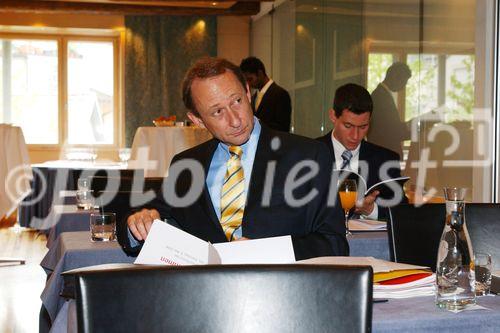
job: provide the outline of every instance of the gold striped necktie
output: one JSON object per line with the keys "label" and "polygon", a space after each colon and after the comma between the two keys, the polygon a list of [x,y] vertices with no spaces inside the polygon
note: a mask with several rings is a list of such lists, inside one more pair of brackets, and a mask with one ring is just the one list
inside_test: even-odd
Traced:
{"label": "gold striped necktie", "polygon": [[227,163],[227,168],[221,192],[221,224],[228,240],[231,241],[235,239],[234,234],[235,230],[241,226],[246,200],[244,173],[241,162],[241,158],[243,151],[241,147],[237,146],[229,146],[230,157]]}

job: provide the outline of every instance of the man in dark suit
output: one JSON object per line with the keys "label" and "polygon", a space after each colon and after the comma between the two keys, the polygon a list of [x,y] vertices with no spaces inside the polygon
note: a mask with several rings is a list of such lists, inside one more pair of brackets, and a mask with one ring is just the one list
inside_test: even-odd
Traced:
{"label": "man in dark suit", "polygon": [[[356,84],[347,84],[338,88],[334,96],[333,109],[329,109],[329,117],[334,125],[334,130],[316,140],[325,143],[334,159],[334,168],[338,170],[351,171],[362,175],[366,180],[367,189],[384,179],[400,177],[399,155],[393,151],[366,141],[365,137],[370,127],[370,119],[373,108],[373,104],[370,95],[366,89]],[[375,191],[365,196],[363,202],[356,207],[355,212],[365,217],[375,219],[387,219],[388,212],[385,207],[379,207],[376,202],[379,191]],[[398,202],[408,202],[400,187],[398,192],[394,191],[389,194]],[[390,132],[391,128],[385,128],[386,132]]]}
{"label": "man in dark suit", "polygon": [[[393,150],[402,156],[402,142],[410,138],[410,132],[409,125],[401,119],[400,113],[397,108],[392,93],[403,90],[411,76],[411,70],[405,63],[395,62],[388,68],[385,78],[373,91],[371,95],[373,102],[373,107],[374,111],[371,120],[371,127],[367,137],[369,141]],[[386,130],[390,127],[390,131]]]}
{"label": "man in dark suit", "polygon": [[[183,84],[183,100],[189,110],[188,117],[197,125],[207,128],[213,135],[214,139],[176,155],[169,170],[167,189],[175,189],[164,199],[159,199],[152,205],[128,217],[129,237],[132,247],[147,237],[154,218],[162,218],[195,236],[214,243],[255,238],[291,235],[297,259],[328,255],[347,255],[348,251],[341,209],[337,203],[328,205],[331,167],[332,159],[325,146],[317,141],[273,130],[262,124],[254,117],[250,103],[250,91],[239,68],[226,60],[214,58],[206,58],[199,61],[188,71]],[[334,188],[331,195],[338,196]],[[194,172],[187,172],[189,165]],[[226,201],[227,196],[233,197]]]}
{"label": "man in dark suit", "polygon": [[290,132],[291,114],[292,109],[290,96],[287,91],[278,85],[271,79],[267,75],[264,65],[261,60],[255,57],[249,57],[242,60],[240,68],[245,76],[250,87],[259,91],[252,97],[252,104],[256,117],[264,124],[273,129],[286,132]]}

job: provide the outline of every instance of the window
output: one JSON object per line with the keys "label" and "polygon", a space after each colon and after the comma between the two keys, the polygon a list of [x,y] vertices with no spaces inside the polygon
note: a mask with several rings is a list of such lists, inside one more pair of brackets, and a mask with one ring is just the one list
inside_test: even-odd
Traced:
{"label": "window", "polygon": [[5,36],[0,35],[0,122],[11,123],[22,127],[27,144],[62,146],[67,145],[118,145],[118,101],[117,97],[118,49],[118,37],[70,36],[37,36],[17,34]]}
{"label": "window", "polygon": [[67,51],[68,64],[68,144],[113,144],[114,129],[113,80],[113,44],[109,42],[76,42],[70,41],[68,45]]}
{"label": "window", "polygon": [[32,40],[5,40],[1,41],[2,73],[2,107],[1,118],[2,122],[15,124],[22,127],[27,143],[58,144],[58,97],[58,41]]}
{"label": "window", "polygon": [[435,112],[441,109],[445,122],[450,123],[456,121],[471,121],[474,102],[474,55],[446,54],[421,54],[415,53],[401,54],[396,51],[396,53],[387,53],[371,52],[368,56],[368,64],[367,83],[368,91],[372,92],[380,81],[384,79],[386,71],[397,58],[406,59],[406,63],[412,71],[412,75],[407,84],[404,93],[404,99],[396,98],[397,93],[395,93],[395,100],[398,104],[398,109],[403,110],[405,122],[429,112]]}
{"label": "window", "polygon": [[384,80],[386,71],[387,69],[395,60],[392,54],[388,53],[370,53],[368,57],[368,67],[367,90],[371,93],[376,88],[378,84]]}
{"label": "window", "polygon": [[406,122],[424,113],[433,111],[440,105],[438,101],[438,96],[444,92],[438,90],[441,88],[438,84],[438,66],[439,68],[438,56],[434,54],[407,54],[406,62],[412,72],[412,76],[408,81],[406,88],[405,109],[404,116]]}

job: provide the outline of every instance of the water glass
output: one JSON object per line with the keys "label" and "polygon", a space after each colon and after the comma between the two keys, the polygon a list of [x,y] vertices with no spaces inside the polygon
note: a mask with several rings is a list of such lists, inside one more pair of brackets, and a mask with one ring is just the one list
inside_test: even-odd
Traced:
{"label": "water glass", "polygon": [[88,190],[78,190],[76,193],[76,197],[77,207],[78,209],[89,210],[93,208],[94,206],[94,198],[92,194],[92,191]]}
{"label": "water glass", "polygon": [[119,157],[120,161],[124,164],[127,164],[131,157],[131,148],[120,148],[119,151]]}
{"label": "water glass", "polygon": [[116,217],[115,213],[94,213],[90,215],[90,222],[91,240],[95,242],[108,241],[112,241],[116,239]]}
{"label": "water glass", "polygon": [[491,278],[492,262],[491,255],[487,253],[476,253],[474,258],[475,270],[476,283],[475,284],[475,290],[476,296],[480,296],[489,294],[491,286],[491,282],[492,276]]}
{"label": "water glass", "polygon": [[79,178],[77,182],[77,186],[79,191],[89,191],[90,189],[90,182],[88,178]]}

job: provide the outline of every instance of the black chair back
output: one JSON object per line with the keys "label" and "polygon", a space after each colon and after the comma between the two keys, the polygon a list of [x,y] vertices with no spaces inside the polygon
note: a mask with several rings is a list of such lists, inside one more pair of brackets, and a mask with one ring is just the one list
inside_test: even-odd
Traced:
{"label": "black chair back", "polygon": [[425,266],[430,267],[434,272],[436,267],[437,255],[440,239],[445,223],[446,211],[445,204],[426,204],[417,208],[411,204],[403,204],[390,208],[390,219],[389,234],[391,253],[391,260],[398,262]]}
{"label": "black chair back", "polygon": [[472,203],[470,204],[466,204],[465,213],[466,224],[472,243],[474,253],[482,252],[491,254],[493,266],[493,270],[500,270],[500,204],[486,203]]}
{"label": "black chair back", "polygon": [[143,267],[121,270],[79,273],[76,277],[77,291],[77,316],[79,332],[370,332],[372,317],[372,284],[373,276],[371,267],[350,267],[322,265],[218,265],[217,266]]}

